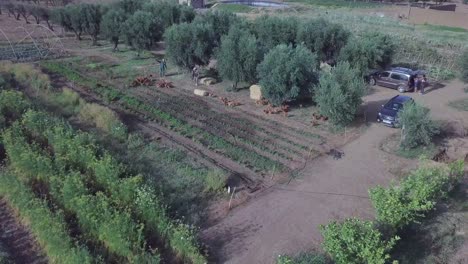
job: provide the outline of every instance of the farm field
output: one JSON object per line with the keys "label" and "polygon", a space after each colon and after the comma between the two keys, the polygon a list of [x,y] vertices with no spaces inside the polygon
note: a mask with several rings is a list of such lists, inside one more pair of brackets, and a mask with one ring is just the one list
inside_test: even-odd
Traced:
{"label": "farm field", "polygon": [[[26,1],[8,1],[0,6],[0,162],[0,263],[270,263],[275,264],[388,263],[464,263],[468,261],[467,186],[468,136],[468,32],[463,19],[465,4],[449,18],[434,11],[412,8],[412,18],[397,18],[407,7],[340,0],[327,1],[313,0],[288,1],[285,8],[260,8],[221,3],[206,11],[164,1],[121,0],[109,1],[76,1],[63,7],[60,1],[40,1],[34,5]],[[406,80],[399,83],[415,90],[403,93],[371,83],[392,67]],[[411,97],[411,102],[394,108],[393,120],[386,102],[398,95]],[[393,121],[394,127],[383,126],[384,120]]]}

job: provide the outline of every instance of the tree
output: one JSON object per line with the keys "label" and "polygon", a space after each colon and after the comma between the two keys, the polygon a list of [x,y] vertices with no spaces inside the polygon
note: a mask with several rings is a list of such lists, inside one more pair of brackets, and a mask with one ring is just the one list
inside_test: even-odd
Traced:
{"label": "tree", "polygon": [[84,22],[85,22],[84,17],[82,10],[82,5],[72,5],[74,6],[69,6],[53,10],[53,20],[67,31],[72,31],[75,35],[77,40],[81,40],[81,36],[83,32]]}
{"label": "tree", "polygon": [[401,181],[399,185],[392,184],[386,188],[379,186],[373,188],[369,190],[369,196],[376,211],[376,217],[380,222],[388,225],[396,230],[403,228],[408,225],[416,222],[428,212],[433,209],[438,201],[447,196],[448,192],[452,190],[454,185],[464,176],[464,165],[462,160],[449,165],[439,166],[430,166],[426,163]]}
{"label": "tree", "polygon": [[213,31],[210,25],[206,24],[194,23],[189,24],[185,23],[172,26],[166,30],[164,37],[166,44],[166,51],[168,56],[175,64],[188,69],[196,65],[207,65],[212,55],[215,43],[215,39]]}
{"label": "tree", "polygon": [[139,55],[141,50],[145,49],[149,49],[157,42],[161,40],[163,31],[163,26],[161,20],[148,12],[142,11],[136,11],[132,16],[128,18],[124,25],[123,32],[126,41],[129,45],[137,50]]}
{"label": "tree", "polygon": [[128,16],[132,15],[137,11],[142,9],[144,1],[142,0],[121,0],[116,4],[117,6],[117,8],[119,8],[123,10],[126,16]]}
{"label": "tree", "polygon": [[350,34],[342,25],[330,22],[321,18],[308,21],[300,24],[297,33],[296,42],[300,43],[310,49],[311,51],[316,53],[321,61],[326,61],[331,59],[335,59],[339,52],[346,44],[349,38]]}
{"label": "tree", "polygon": [[112,9],[106,13],[103,17],[102,21],[102,25],[101,25],[103,33],[110,42],[114,44],[113,51],[117,50],[117,48],[123,28],[126,19],[123,9]]}
{"label": "tree", "polygon": [[384,68],[391,63],[395,48],[393,42],[390,37],[379,33],[366,34],[361,38],[355,38],[347,43],[341,50],[338,60],[341,61],[348,61],[350,64],[359,69],[359,72],[363,75],[370,69],[378,67]]}
{"label": "tree", "polygon": [[290,45],[281,44],[275,47],[267,54],[257,69],[262,89],[262,95],[272,103],[278,105],[288,100],[294,100],[301,96],[305,96],[310,95],[313,87],[317,82],[318,61],[316,55],[312,53],[306,48],[300,45],[294,48]]}
{"label": "tree", "polygon": [[297,19],[288,17],[289,18],[283,18],[268,16],[263,16],[255,20],[253,24],[253,31],[257,37],[265,53],[276,46],[282,44],[290,45],[294,45],[295,43],[297,33],[298,23]]}
{"label": "tree", "polygon": [[171,25],[185,22],[190,23],[194,19],[195,15],[195,11],[190,7],[177,4],[169,2],[160,1],[156,2],[150,2],[144,5],[143,9],[161,18],[165,29]]}
{"label": "tree", "polygon": [[16,4],[15,7],[17,14],[22,16],[25,20],[27,24],[31,24],[30,23],[28,19],[30,15],[29,9],[30,8],[22,4]]}
{"label": "tree", "polygon": [[468,49],[466,50],[465,50],[460,59],[459,62],[460,71],[461,71],[460,77],[463,82],[468,83]]}
{"label": "tree", "polygon": [[81,8],[81,14],[83,17],[83,30],[91,36],[92,40],[93,40],[92,45],[96,45],[97,43],[97,38],[100,32],[100,25],[102,20],[102,16],[101,9],[99,5],[89,4],[83,4]]}
{"label": "tree", "polygon": [[351,67],[348,62],[341,62],[329,73],[326,72],[320,77],[319,84],[316,89],[315,100],[318,105],[321,114],[327,116],[334,125],[341,126],[345,126],[352,122],[361,105],[366,86],[357,69]]}
{"label": "tree", "polygon": [[373,223],[369,221],[362,221],[358,219],[346,219],[344,222],[338,222],[334,221],[324,226],[319,227],[324,239],[323,244],[324,249],[329,253],[337,264],[360,264],[364,263],[381,264],[385,264],[390,257],[388,253],[399,239],[398,237],[393,237],[388,241],[384,241],[380,232],[373,227]]}
{"label": "tree", "polygon": [[213,36],[215,41],[214,44],[216,47],[220,45],[221,37],[224,35],[228,34],[229,30],[232,25],[240,23],[241,20],[234,14],[229,12],[221,11],[211,11],[201,15],[196,16],[193,23],[203,25],[210,26],[213,32]]}
{"label": "tree", "polygon": [[417,104],[413,102],[407,102],[399,113],[397,119],[398,117],[402,130],[401,147],[406,148],[415,148],[421,146],[426,146],[431,144],[432,140],[435,135],[439,133],[438,127],[435,123],[430,117],[430,110]]}
{"label": "tree", "polygon": [[233,86],[235,90],[237,87],[237,83],[240,81],[254,82],[256,78],[256,68],[259,63],[259,51],[257,47],[257,41],[255,37],[247,31],[233,26],[230,30],[228,35],[222,37],[220,50],[217,56],[218,64],[218,68],[222,77],[233,81]]}

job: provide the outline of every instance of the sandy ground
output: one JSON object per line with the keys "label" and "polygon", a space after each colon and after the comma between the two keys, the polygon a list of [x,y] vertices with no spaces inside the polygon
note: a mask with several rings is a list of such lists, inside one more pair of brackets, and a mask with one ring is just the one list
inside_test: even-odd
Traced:
{"label": "sandy ground", "polygon": [[[279,254],[291,254],[320,247],[321,236],[318,227],[334,219],[342,219],[348,217],[373,218],[372,211],[367,192],[370,187],[380,184],[387,184],[396,177],[391,172],[398,168],[412,168],[417,165],[417,161],[400,158],[379,150],[379,143],[397,130],[371,122],[368,129],[356,140],[347,145],[342,149],[346,156],[337,161],[328,156],[323,156],[308,164],[299,177],[286,185],[275,185],[258,198],[234,210],[224,220],[202,232],[202,238],[212,247],[210,252],[216,252],[215,259],[216,263],[273,263]],[[451,109],[447,106],[448,102],[468,95],[463,92],[460,81],[453,81],[445,87],[430,91],[426,95],[410,94],[415,100],[432,109],[433,115],[436,119],[461,120],[467,125],[468,114]],[[367,112],[369,117],[375,116],[377,109],[388,99],[397,94],[394,90],[379,87],[375,87],[371,94],[365,98]]]}

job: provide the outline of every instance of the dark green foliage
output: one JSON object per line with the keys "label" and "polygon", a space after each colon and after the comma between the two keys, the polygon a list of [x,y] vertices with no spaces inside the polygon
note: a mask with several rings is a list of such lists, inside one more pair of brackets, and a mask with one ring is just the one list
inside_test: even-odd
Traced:
{"label": "dark green foliage", "polygon": [[241,81],[255,82],[256,78],[256,68],[260,61],[259,62],[260,55],[257,46],[257,41],[255,37],[247,31],[236,27],[232,27],[228,35],[222,37],[221,45],[218,55],[217,53],[218,64],[218,68],[222,77],[233,81],[235,90],[237,87],[237,83]]}
{"label": "dark green foliage", "polygon": [[208,24],[192,23],[191,24],[183,23],[178,25],[174,25],[167,29],[165,35],[166,49],[168,57],[177,65],[188,69],[196,65],[207,65],[213,52],[215,41],[212,28]]}
{"label": "dark green foliage", "polygon": [[185,23],[183,22],[190,23],[195,17],[195,11],[190,7],[169,2],[163,1],[157,1],[155,2],[149,2],[143,6],[143,10],[151,13],[155,16],[159,17],[162,21],[165,28],[172,26],[174,24]]}
{"label": "dark green foliage", "polygon": [[447,166],[432,166],[426,165],[413,172],[398,185],[393,184],[389,187],[385,188],[378,186],[369,190],[369,195],[372,203],[376,211],[377,218],[381,223],[386,224],[395,229],[400,229],[421,219],[425,214],[433,209],[438,201],[446,196],[456,183],[460,180],[464,173],[464,165],[462,161],[458,161]]}
{"label": "dark green foliage", "polygon": [[105,36],[110,42],[114,44],[114,51],[116,50],[123,30],[124,24],[126,19],[123,10],[119,9],[112,9],[107,12],[103,17],[102,22],[102,31]]}
{"label": "dark green foliage", "polygon": [[117,8],[119,8],[123,10],[126,16],[128,16],[132,15],[137,11],[142,9],[144,2],[143,0],[121,0],[116,4],[117,6]]}
{"label": "dark green foliage", "polygon": [[293,45],[295,44],[296,36],[297,35],[298,23],[297,19],[289,17],[287,18],[282,18],[271,16],[263,16],[253,21],[253,30],[263,49],[266,54],[270,49],[271,49],[280,44]]}
{"label": "dark green foliage", "polygon": [[468,83],[468,49],[464,51],[460,59],[459,60],[460,74],[460,78],[463,82]]}
{"label": "dark green foliage", "polygon": [[163,31],[163,25],[160,19],[149,12],[141,11],[136,11],[132,16],[128,18],[124,25],[123,34],[126,41],[130,46],[134,48],[139,52],[144,49],[149,49],[157,42],[161,40]]}
{"label": "dark green foliage", "polygon": [[351,33],[345,29],[342,25],[330,22],[324,19],[314,19],[300,24],[297,33],[296,42],[301,44],[308,48],[313,52],[315,52],[321,61],[325,61],[336,58],[340,51],[346,44]]}
{"label": "dark green foliage", "polygon": [[19,118],[20,118],[24,111],[26,111],[30,105],[23,97],[22,93],[14,91],[2,90],[0,93],[0,129],[6,128],[5,126]]}
{"label": "dark green foliage", "polygon": [[339,57],[339,61],[347,61],[354,67],[358,69],[363,76],[369,69],[380,68],[384,68],[390,64],[395,50],[395,45],[389,36],[379,33],[373,33],[362,36],[364,37],[351,39],[345,47],[341,51]]}
{"label": "dark green foliage", "polygon": [[404,109],[400,111],[398,116],[399,120],[402,130],[401,147],[406,148],[415,148],[421,146],[426,146],[431,144],[434,136],[439,133],[439,128],[435,123],[430,117],[430,110],[418,104],[410,102],[405,104]]}
{"label": "dark green foliage", "polygon": [[228,34],[230,27],[234,25],[239,24],[241,20],[234,14],[229,12],[221,11],[211,11],[201,15],[196,16],[193,22],[197,24],[204,25],[209,25],[212,31],[215,42],[215,46],[219,46],[222,36]]}
{"label": "dark green foliage", "polygon": [[63,8],[55,9],[53,12],[53,21],[62,27],[67,31],[72,31],[75,35],[77,40],[81,40],[81,36],[84,30],[85,17],[82,12],[82,5],[72,5]]}
{"label": "dark green foliage", "polygon": [[334,221],[324,226],[319,227],[324,238],[323,247],[332,257],[337,264],[360,264],[364,263],[381,264],[385,264],[390,257],[389,252],[399,238],[397,237],[393,237],[388,241],[384,241],[380,232],[373,227],[373,223],[369,221],[362,221],[358,219],[347,219],[343,222],[338,222]]}
{"label": "dark green foliage", "polygon": [[358,71],[350,66],[349,62],[341,62],[329,73],[326,72],[320,77],[319,84],[316,89],[315,100],[319,107],[321,114],[327,116],[334,125],[341,126],[346,126],[352,122],[361,105],[366,86]]}
{"label": "dark green foliage", "polygon": [[262,62],[258,67],[258,75],[262,89],[262,95],[272,103],[276,105],[279,105],[286,101],[296,99],[301,96],[307,96],[311,94],[313,87],[318,81],[317,71],[318,67],[318,61],[316,55],[312,53],[306,48],[300,45],[294,48],[283,44],[275,47],[267,54]]}
{"label": "dark green foliage", "polygon": [[83,4],[81,7],[81,14],[83,17],[83,29],[86,33],[90,35],[93,41],[93,45],[97,45],[97,38],[100,32],[100,26],[102,19],[102,15],[101,8],[99,5],[91,4]]}

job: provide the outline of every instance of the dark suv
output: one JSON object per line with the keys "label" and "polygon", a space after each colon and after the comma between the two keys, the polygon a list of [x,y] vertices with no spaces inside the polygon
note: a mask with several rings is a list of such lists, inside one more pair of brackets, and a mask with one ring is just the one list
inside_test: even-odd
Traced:
{"label": "dark suv", "polygon": [[377,117],[377,122],[381,122],[385,125],[392,127],[399,127],[398,112],[402,110],[405,103],[409,102],[413,102],[413,100],[410,96],[397,95],[389,100],[386,104],[382,105]]}
{"label": "dark suv", "polygon": [[386,71],[377,72],[377,71],[372,72],[367,78],[368,82],[372,85],[376,85],[376,84],[381,86],[395,89],[402,93],[414,90],[414,79],[419,75],[424,75],[426,72],[419,70],[414,71],[407,68],[397,67]]}

